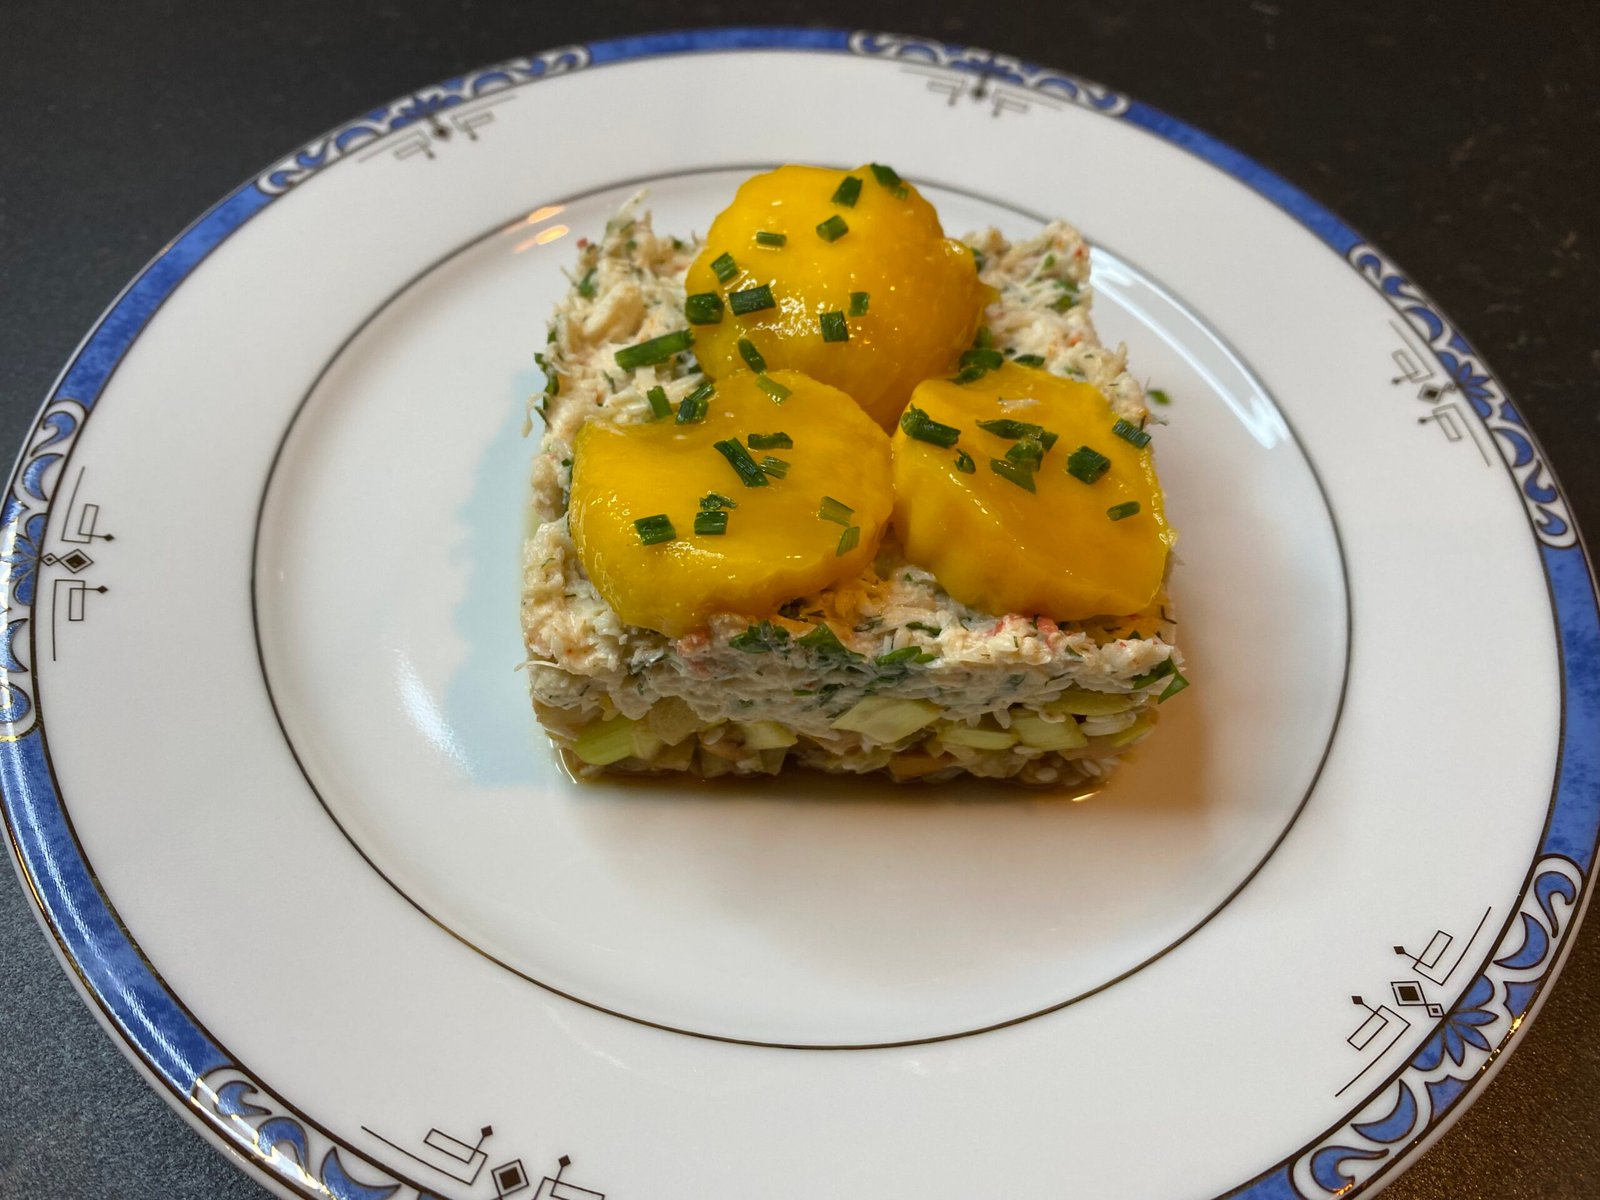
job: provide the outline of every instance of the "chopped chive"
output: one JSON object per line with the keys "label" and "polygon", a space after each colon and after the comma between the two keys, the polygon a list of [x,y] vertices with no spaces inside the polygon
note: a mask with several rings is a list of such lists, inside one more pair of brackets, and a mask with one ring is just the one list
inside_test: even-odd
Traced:
{"label": "chopped chive", "polygon": [[862,185],[862,181],[858,176],[848,175],[841,181],[831,199],[832,203],[845,207],[854,207],[860,195]]}
{"label": "chopped chive", "polygon": [[869,312],[870,292],[851,292],[848,311],[850,316],[860,316],[865,315]]}
{"label": "chopped chive", "polygon": [[771,434],[753,433],[747,435],[746,442],[751,449],[788,449],[793,447],[793,440],[786,432],[776,432]]}
{"label": "chopped chive", "polygon": [[[922,661],[924,653],[920,648],[914,645],[909,645],[877,656],[873,659],[874,665],[887,666],[916,661]],[[929,655],[927,661],[937,656]]]}
{"label": "chopped chive", "polygon": [[960,431],[956,428],[936,421],[929,417],[926,412],[912,405],[908,407],[900,420],[900,427],[910,438],[946,448],[953,447],[959,439]]}
{"label": "chopped chive", "polygon": [[594,281],[597,268],[591,268],[576,285],[576,290],[580,296],[586,299],[593,299],[597,293],[597,287]]}
{"label": "chopped chive", "polygon": [[676,418],[676,424],[685,424],[698,423],[704,420],[708,411],[709,401],[715,391],[714,384],[707,382],[696,388],[679,403]]}
{"label": "chopped chive", "polygon": [[1175,667],[1172,673],[1172,680],[1157,698],[1157,704],[1161,703],[1185,689],[1191,684]]}
{"label": "chopped chive", "polygon": [[1055,283],[1062,293],[1049,307],[1053,310],[1059,312],[1065,312],[1078,303],[1080,298],[1077,287],[1070,280],[1056,279]]}
{"label": "chopped chive", "polygon": [[735,315],[743,315],[775,307],[775,302],[769,285],[761,285],[756,287],[730,293],[728,299],[730,308]]}
{"label": "chopped chive", "polygon": [[1033,471],[1026,466],[1007,459],[991,458],[989,464],[993,472],[1029,492],[1037,492]]}
{"label": "chopped chive", "polygon": [[731,498],[713,491],[709,493],[699,501],[699,508],[704,511],[712,511],[722,508],[738,508],[737,503]]}
{"label": "chopped chive", "polygon": [[822,658],[837,657],[848,659],[858,659],[863,656],[845,646],[840,640],[829,625],[824,622],[817,625],[810,631],[796,640],[797,645],[816,652]]}
{"label": "chopped chive", "polygon": [[1002,439],[1013,440],[1028,437],[1034,438],[1044,443],[1048,437],[1049,441],[1046,448],[1053,444],[1056,436],[1039,425],[1006,418],[975,422],[978,427]]}
{"label": "chopped chive", "polygon": [[836,311],[820,314],[819,323],[823,342],[844,342],[849,340],[849,329],[843,312]]}
{"label": "chopped chive", "polygon": [[1131,688],[1139,689],[1176,672],[1176,665],[1169,659],[1163,661],[1150,671],[1128,680]]}
{"label": "chopped chive", "polygon": [[986,326],[980,326],[975,334],[973,346],[978,349],[991,349],[994,345],[994,339],[992,331]]}
{"label": "chopped chive", "polygon": [[762,230],[755,233],[755,240],[758,245],[773,248],[781,248],[786,244],[787,238],[785,234]]}
{"label": "chopped chive", "polygon": [[774,402],[780,404],[792,394],[791,389],[763,373],[757,375],[756,380],[758,386],[772,398]]}
{"label": "chopped chive", "polygon": [[746,365],[753,371],[758,373],[766,371],[766,363],[763,356],[750,340],[746,338],[740,338],[737,343],[739,352]]}
{"label": "chopped chive", "polygon": [[711,268],[719,282],[726,284],[739,273],[739,269],[731,253],[725,252],[712,261]]}
{"label": "chopped chive", "polygon": [[693,529],[695,534],[703,536],[719,536],[727,534],[728,514],[725,510],[717,509],[698,512],[694,518]]}
{"label": "chopped chive", "polygon": [[1123,419],[1117,419],[1112,428],[1112,433],[1140,449],[1148,445],[1151,440],[1151,436],[1137,426]]}
{"label": "chopped chive", "polygon": [[975,461],[967,451],[958,449],[956,460],[956,467],[959,472],[970,474],[975,474]]}
{"label": "chopped chive", "polygon": [[723,320],[724,305],[722,299],[713,292],[690,294],[686,299],[684,312],[690,324],[717,324]]}
{"label": "chopped chive", "polygon": [[1108,518],[1113,521],[1120,521],[1137,514],[1140,510],[1140,503],[1136,501],[1129,501],[1112,506],[1106,510]]}
{"label": "chopped chive", "polygon": [[785,478],[790,468],[790,463],[774,456],[768,455],[761,458],[760,467],[765,473],[780,479]]}
{"label": "chopped chive", "polygon": [[995,370],[1004,364],[1004,356],[998,351],[989,346],[979,345],[965,351],[960,358],[960,366],[964,368],[975,367],[981,367],[984,371]]}
{"label": "chopped chive", "polygon": [[988,368],[975,364],[971,364],[962,368],[956,375],[951,377],[950,381],[957,384],[965,384],[977,381],[988,373]]}
{"label": "chopped chive", "polygon": [[918,631],[923,632],[931,636],[941,636],[943,631],[940,627],[917,621],[909,621],[905,623],[905,628]]}
{"label": "chopped chive", "polygon": [[894,169],[882,164],[870,164],[871,169],[877,182],[889,190],[898,199],[905,199],[909,194],[909,189]]}
{"label": "chopped chive", "polygon": [[1009,461],[1014,462],[1031,470],[1038,470],[1042,463],[1044,448],[1040,440],[1030,437],[1025,437],[1016,441],[1007,451],[1005,457]]}
{"label": "chopped chive", "polygon": [[725,457],[746,487],[759,487],[768,485],[768,476],[749,454],[742,444],[735,439],[728,439],[714,443],[714,448]]}
{"label": "chopped chive", "polygon": [[870,168],[877,182],[882,186],[892,189],[903,185],[903,180],[893,168],[884,164],[872,163]]}
{"label": "chopped chive", "polygon": [[844,530],[839,539],[836,551],[836,557],[842,557],[857,547],[860,540],[860,528],[856,526],[850,526]]}
{"label": "chopped chive", "polygon": [[1101,478],[1110,466],[1110,460],[1103,455],[1085,445],[1077,448],[1068,458],[1066,467],[1067,473],[1087,484],[1093,484]]}
{"label": "chopped chive", "polygon": [[659,420],[671,415],[672,410],[664,389],[661,385],[651,387],[646,394],[651,411],[653,420]]}
{"label": "chopped chive", "polygon": [[1018,355],[1014,360],[1017,364],[1032,367],[1044,367],[1045,360],[1043,356],[1035,354],[1026,354],[1024,355]]}
{"label": "chopped chive", "polygon": [[634,524],[641,543],[648,546],[671,541],[676,538],[676,533],[670,520],[666,514],[658,514],[635,520]]}
{"label": "chopped chive", "polygon": [[986,266],[986,256],[978,249],[972,247],[972,251],[977,272],[982,273]]}
{"label": "chopped chive", "polygon": [[816,226],[816,233],[826,241],[834,242],[848,233],[848,225],[838,214],[834,214]]}
{"label": "chopped chive", "polygon": [[1162,405],[1167,405],[1171,403],[1171,398],[1165,390],[1159,389],[1148,389],[1147,394],[1148,398],[1157,404]]}
{"label": "chopped chive", "polygon": [[694,337],[692,330],[684,329],[653,338],[617,351],[614,357],[617,366],[625,370],[634,370],[644,366],[656,365],[664,362],[693,345]]}
{"label": "chopped chive", "polygon": [[729,646],[750,653],[768,653],[786,646],[791,638],[788,632],[784,627],[773,625],[768,619],[748,626],[744,632],[730,639]]}
{"label": "chopped chive", "polygon": [[848,527],[855,510],[830,496],[824,496],[817,514],[818,518]]}

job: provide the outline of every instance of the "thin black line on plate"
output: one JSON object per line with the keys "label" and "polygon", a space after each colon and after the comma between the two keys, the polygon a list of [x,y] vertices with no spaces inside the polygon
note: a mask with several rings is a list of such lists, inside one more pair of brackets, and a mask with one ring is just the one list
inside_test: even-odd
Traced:
{"label": "thin black line on plate", "polygon": [[[1062,1010],[1121,983],[1182,945],[1232,903],[1257,876],[1293,828],[1315,790],[1330,755],[1343,714],[1353,652],[1353,612],[1347,559],[1336,513],[1321,476],[1293,426],[1272,395],[1233,348],[1172,291],[1121,255],[1117,256],[1217,342],[1284,421],[1290,439],[1311,474],[1329,518],[1339,562],[1345,613],[1345,658],[1337,702],[1323,750],[1302,797],[1277,837],[1237,886],[1191,928],[1158,951],[1114,977],[1059,1002],[1002,1021],[943,1034],[867,1043],[794,1043],[736,1037],[670,1025],[598,1004],[549,984],[505,961],[441,921],[374,861],[341,822],[314,781],[288,731],[270,675],[261,636],[258,579],[262,532],[269,493],[291,435],[324,378],[345,352],[377,318],[424,278],[482,243],[517,226],[526,214],[522,211],[440,256],[394,289],[333,351],[290,415],[261,486],[252,545],[250,608],[258,663],[267,697],[285,744],[312,794],[361,859],[415,910],[456,941],[509,972],[550,993],[597,1012],[668,1033],[710,1041],[783,1050],[840,1051],[892,1049],[967,1038],[1015,1026]],[[569,206],[605,193],[698,175],[768,170],[780,164],[773,162],[723,164],[627,178],[546,202]],[[973,190],[924,179],[929,185],[994,206],[1043,225],[1049,219],[1020,206]]]}

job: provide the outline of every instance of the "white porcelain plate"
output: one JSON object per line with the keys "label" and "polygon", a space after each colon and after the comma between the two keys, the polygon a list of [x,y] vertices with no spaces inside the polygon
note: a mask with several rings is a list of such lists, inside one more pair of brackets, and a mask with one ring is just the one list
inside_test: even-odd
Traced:
{"label": "white porcelain plate", "polygon": [[[707,1200],[863,1197],[1320,1198],[1379,1187],[1466,1104],[1553,978],[1585,899],[1600,817],[1596,607],[1583,549],[1539,450],[1483,361],[1407,278],[1331,214],[1243,157],[1136,101],[1074,78],[972,49],[880,34],[764,30],[695,33],[563,48],[426,88],[318,139],[217,204],[128,287],[67,368],[22,452],[4,508],[4,807],[12,849],[65,962],[122,1046],[190,1120],[279,1194],[338,1198]],[[1066,215],[1095,245],[1097,324],[1172,401],[1157,445],[1183,561],[1173,582],[1194,684],[1111,786],[1085,804],[976,784],[912,790],[795,779],[733,787],[572,783],[536,728],[520,673],[517,593],[530,443],[520,429],[547,314],[582,238],[643,185],[660,231],[702,231],[744,174],[781,161],[890,162],[921,186],[956,232],[992,224],[1015,236]]]}

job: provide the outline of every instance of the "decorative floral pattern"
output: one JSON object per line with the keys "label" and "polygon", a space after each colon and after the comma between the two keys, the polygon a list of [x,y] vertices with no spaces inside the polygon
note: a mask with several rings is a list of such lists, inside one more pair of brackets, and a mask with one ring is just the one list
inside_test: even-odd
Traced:
{"label": "decorative floral pattern", "polygon": [[1069,75],[1030,65],[1016,58],[973,47],[964,47],[931,39],[870,31],[857,31],[850,36],[849,51],[860,56],[913,61],[964,72],[974,72],[997,81],[1114,116],[1122,114],[1130,105],[1129,98],[1098,84]]}
{"label": "decorative floral pattern", "polygon": [[1349,251],[1348,261],[1395,307],[1435,356],[1443,373],[1493,435],[1518,485],[1540,541],[1550,547],[1565,548],[1576,545],[1577,533],[1566,504],[1529,431],[1496,379],[1489,373],[1466,340],[1433,303],[1398,267],[1370,245],[1358,244]]}
{"label": "decorative floral pattern", "polygon": [[37,420],[31,440],[13,475],[9,492],[0,503],[0,630],[0,741],[15,741],[34,727],[36,716],[29,664],[24,657],[36,595],[50,501],[60,478],[59,468],[80,431],[86,414],[83,406],[73,399],[56,399]]}
{"label": "decorative floral pattern", "polygon": [[1400,1071],[1358,1114],[1296,1159],[1290,1174],[1296,1193],[1307,1200],[1328,1200],[1365,1181],[1438,1121],[1489,1064],[1521,1022],[1556,961],[1555,949],[1584,887],[1583,873],[1565,857],[1551,856],[1540,861],[1515,915],[1507,926],[1491,960]]}
{"label": "decorative floral pattern", "polygon": [[256,187],[270,195],[281,194],[323,168],[389,134],[461,104],[549,76],[572,72],[588,65],[592,58],[586,46],[568,46],[529,56],[515,58],[421,90],[368,113],[312,141],[273,166],[256,180]]}

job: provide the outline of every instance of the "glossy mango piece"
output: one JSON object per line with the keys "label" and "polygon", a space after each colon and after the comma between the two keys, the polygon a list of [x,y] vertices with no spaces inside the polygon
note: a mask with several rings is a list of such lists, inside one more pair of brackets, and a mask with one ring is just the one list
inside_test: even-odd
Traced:
{"label": "glossy mango piece", "polygon": [[[992,292],[978,280],[974,256],[966,245],[946,238],[934,208],[908,184],[882,181],[869,165],[850,172],[806,166],[785,166],[745,181],[732,203],[713,222],[685,283],[688,295],[711,293],[726,302],[720,322],[696,326],[696,352],[702,367],[716,378],[746,365],[737,343],[747,338],[772,369],[794,368],[849,393],[883,428],[891,430],[914,386],[924,378],[949,372],[972,339]],[[770,289],[772,306],[740,314],[735,293],[758,294],[761,287]],[[842,328],[847,340],[826,340],[822,323],[830,313],[836,337]]]}
{"label": "glossy mango piece", "polygon": [[[715,612],[769,618],[784,602],[862,573],[876,552],[892,508],[889,437],[844,393],[794,371],[775,370],[767,378],[790,394],[777,403],[751,371],[736,372],[718,380],[703,420],[680,425],[674,416],[642,424],[617,425],[594,419],[581,427],[575,439],[569,518],[572,536],[585,572],[622,621],[677,637],[701,628]],[[717,446],[737,441],[757,466],[768,457],[781,460],[782,476],[759,471],[763,484],[751,487]],[[732,501],[723,534],[695,533],[702,499],[714,494]],[[648,545],[635,521],[665,515],[674,537]],[[820,517],[824,496],[851,510],[842,523]],[[751,447],[750,436],[786,434],[791,446]]]}
{"label": "glossy mango piece", "polygon": [[[1064,621],[1135,612],[1150,604],[1160,588],[1174,534],[1164,517],[1162,495],[1149,448],[1140,448],[1112,432],[1117,419],[1098,389],[1036,369],[1008,363],[965,385],[938,378],[918,386],[910,403],[930,420],[960,431],[950,448],[911,437],[903,427],[894,433],[894,526],[909,559],[932,572],[951,597],[988,613],[1041,615]],[[1036,425],[1057,436],[1032,472],[1006,456],[1020,441],[978,427],[998,419]],[[1110,462],[1095,482],[1086,482],[1066,470],[1073,452],[1084,445]],[[1113,521],[1109,510],[1137,503],[1135,514]],[[962,470],[962,452],[970,458],[971,472]],[[1018,483],[1025,476],[1033,491]]]}

